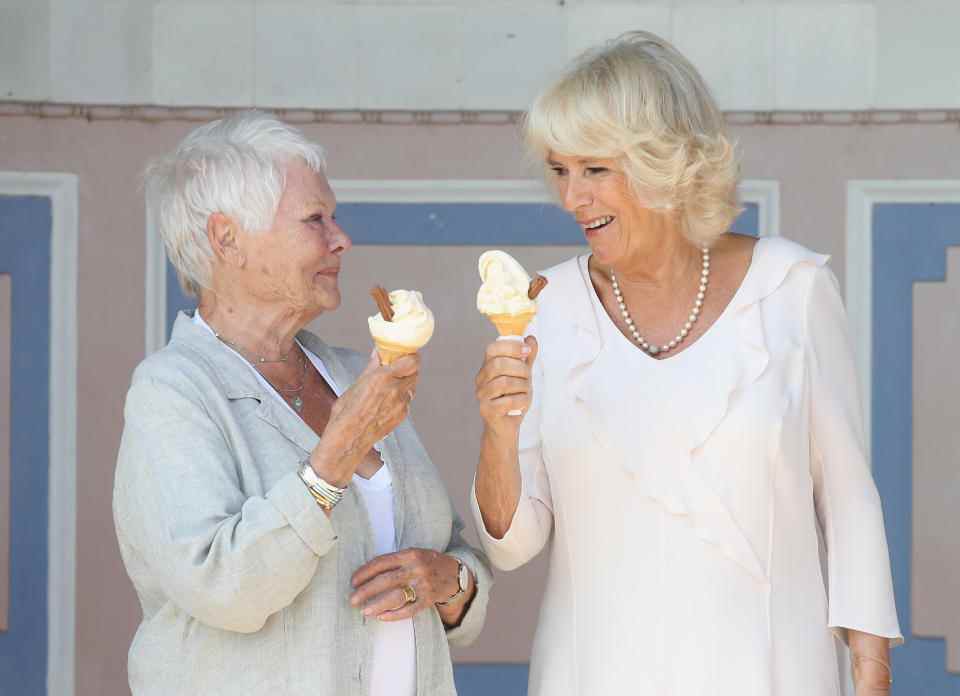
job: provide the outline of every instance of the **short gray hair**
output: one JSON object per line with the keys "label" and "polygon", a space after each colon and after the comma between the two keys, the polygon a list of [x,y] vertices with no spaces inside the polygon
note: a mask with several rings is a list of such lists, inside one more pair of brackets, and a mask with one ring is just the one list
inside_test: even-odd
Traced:
{"label": "short gray hair", "polygon": [[229,117],[208,123],[192,131],[173,152],[150,162],[144,174],[147,209],[156,232],[161,236],[169,259],[176,270],[183,290],[189,295],[199,295],[200,290],[210,286],[212,250],[207,237],[207,224],[210,215],[218,212],[230,217],[247,232],[258,232],[270,228],[285,186],[286,165],[300,158],[315,172],[322,173],[326,167],[324,151],[320,146],[307,140],[300,131],[261,111],[243,111]]}
{"label": "short gray hair", "polygon": [[525,140],[531,154],[542,162],[548,150],[564,155],[619,159],[635,193],[652,201],[652,207],[683,212],[686,236],[698,244],[710,244],[729,227],[740,211],[737,198],[739,167],[734,146],[727,136],[724,118],[697,69],[668,42],[649,32],[633,31],[581,55],[560,78],[537,98],[525,119]]}

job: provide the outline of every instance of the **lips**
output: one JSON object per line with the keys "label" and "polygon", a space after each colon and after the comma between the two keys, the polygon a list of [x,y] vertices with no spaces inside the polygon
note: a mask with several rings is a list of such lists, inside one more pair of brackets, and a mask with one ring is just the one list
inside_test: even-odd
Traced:
{"label": "lips", "polygon": [[578,220],[578,222],[584,230],[585,234],[590,235],[597,232],[612,223],[616,218],[613,216],[606,215],[584,220]]}

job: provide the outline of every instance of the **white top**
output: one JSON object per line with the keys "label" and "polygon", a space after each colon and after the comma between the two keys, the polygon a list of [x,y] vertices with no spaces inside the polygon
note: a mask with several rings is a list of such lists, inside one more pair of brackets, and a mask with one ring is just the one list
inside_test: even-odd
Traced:
{"label": "white top", "polygon": [[[372,670],[370,677],[370,696],[414,696],[416,692],[416,661],[415,638],[412,619],[392,622],[373,621],[374,630]],[[354,473],[351,483],[362,496],[374,537],[375,552],[378,556],[397,551],[392,475],[384,459],[383,466],[368,480]],[[333,391],[339,397],[342,393],[320,358],[297,341],[298,345]],[[224,342],[225,347],[232,351],[249,367],[263,387],[294,413],[290,405],[248,360]],[[194,322],[216,335],[197,310],[193,316]],[[381,443],[377,443],[374,448],[380,453]]]}
{"label": "white top", "polygon": [[472,508],[483,545],[495,566],[508,570],[527,562],[550,541],[550,565],[531,661],[529,696],[569,696],[628,693],[638,696],[841,696],[835,634],[854,628],[900,641],[880,503],[866,460],[856,380],[842,303],[825,258],[781,238],[759,241],[748,273],[727,309],[697,342],[663,361],[652,358],[623,337],[604,310],[590,281],[586,256],[566,262],[545,273],[550,282],[531,330],[541,346],[534,370],[534,401],[522,424],[520,436],[521,500],[507,534],[498,541],[485,532],[474,494]]}

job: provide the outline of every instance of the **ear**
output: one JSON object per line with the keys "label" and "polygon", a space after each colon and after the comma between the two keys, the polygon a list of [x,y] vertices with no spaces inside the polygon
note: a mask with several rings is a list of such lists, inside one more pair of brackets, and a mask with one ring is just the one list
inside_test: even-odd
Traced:
{"label": "ear", "polygon": [[239,229],[235,222],[228,216],[219,212],[209,215],[207,223],[207,237],[214,255],[219,262],[240,268],[245,266],[246,258],[240,246]]}

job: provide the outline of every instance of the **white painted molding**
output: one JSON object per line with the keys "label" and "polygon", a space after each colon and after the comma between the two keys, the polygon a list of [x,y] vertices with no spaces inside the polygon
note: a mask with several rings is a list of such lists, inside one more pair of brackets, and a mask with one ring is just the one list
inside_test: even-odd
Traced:
{"label": "white painted molding", "polygon": [[350,203],[506,203],[548,203],[553,201],[544,183],[536,179],[521,180],[506,180],[335,180],[330,182],[339,202]]}
{"label": "white painted molding", "polygon": [[[536,179],[505,179],[501,180],[331,180],[331,185],[340,203],[549,203],[555,202],[543,182]],[[152,227],[151,217],[148,211],[146,222],[145,352],[148,356],[166,344],[166,258],[162,242]],[[740,185],[741,200],[758,204],[759,219],[758,224],[760,236],[779,236],[779,182],[766,180],[745,180]]]}
{"label": "white painted molding", "polygon": [[[104,104],[62,101],[13,101],[0,98],[0,117],[56,119],[74,119],[86,121],[114,121],[155,124],[165,122],[190,123],[205,123],[241,110],[235,107],[199,106],[165,106],[130,103]],[[418,126],[484,125],[489,126],[517,126],[522,119],[523,110],[398,110],[293,108],[264,104],[259,107],[270,111],[286,123],[300,126],[308,124]],[[897,109],[864,108],[855,110],[786,111],[782,110],[727,110],[723,112],[728,124],[735,127],[762,127],[778,125],[801,126],[900,126],[960,124],[960,109],[909,108]]]}
{"label": "white painted molding", "polygon": [[0,172],[0,194],[50,197],[52,203],[50,351],[49,452],[48,604],[48,639],[47,694],[51,696],[72,696],[74,692],[75,658],[76,496],[76,417],[77,339],[76,311],[78,246],[78,179],[73,174]]}
{"label": "white painted molding", "polygon": [[739,189],[742,203],[755,203],[758,207],[758,232],[760,236],[767,237],[780,236],[780,186],[778,181],[772,180],[746,180],[741,182]]}
{"label": "white painted molding", "polygon": [[149,209],[146,214],[145,227],[146,241],[145,298],[145,355],[149,355],[166,345],[166,257],[164,247],[159,235],[154,228]]}
{"label": "white painted molding", "polygon": [[960,203],[960,180],[850,180],[847,187],[846,254],[846,302],[864,405],[866,443],[869,454],[871,443],[872,419],[872,270],[872,246],[873,206],[879,203]]}

